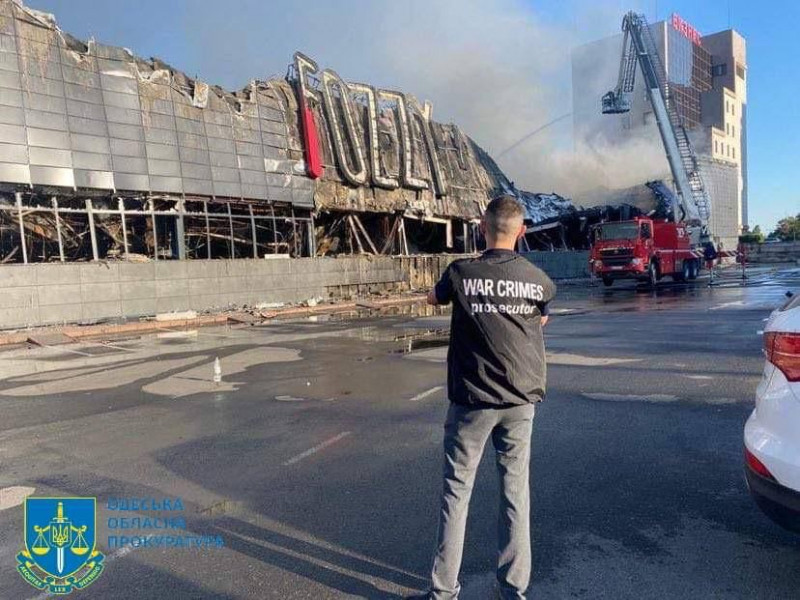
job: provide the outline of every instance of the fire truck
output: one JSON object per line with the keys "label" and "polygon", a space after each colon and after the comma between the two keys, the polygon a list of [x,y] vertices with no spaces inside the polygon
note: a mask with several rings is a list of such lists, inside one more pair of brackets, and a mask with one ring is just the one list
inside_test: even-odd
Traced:
{"label": "fire truck", "polygon": [[666,154],[675,186],[675,193],[670,195],[669,206],[660,217],[653,215],[620,222],[608,222],[595,227],[590,256],[592,272],[608,286],[618,279],[635,279],[647,281],[653,286],[665,275],[679,281],[695,279],[702,265],[702,245],[709,243],[707,225],[710,214],[710,201],[701,175],[697,158],[673,99],[655,42],[644,15],[628,12],[623,19],[623,50],[617,87],[602,97],[602,113],[607,114],[622,114],[630,111],[637,66],[640,68]]}

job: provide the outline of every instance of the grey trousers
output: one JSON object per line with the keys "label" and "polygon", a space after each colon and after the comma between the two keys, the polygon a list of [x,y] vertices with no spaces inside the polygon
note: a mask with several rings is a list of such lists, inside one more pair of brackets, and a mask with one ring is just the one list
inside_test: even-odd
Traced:
{"label": "grey trousers", "polygon": [[432,586],[430,596],[432,600],[457,600],[461,589],[458,579],[462,558],[468,507],[476,474],[487,440],[491,437],[494,448],[501,489],[498,522],[498,554],[497,577],[499,597],[503,599],[525,599],[525,592],[530,582],[531,566],[530,515],[530,490],[529,473],[532,425],[535,410],[533,404],[500,409],[472,409],[451,403],[445,424],[444,447],[444,481],[437,544],[432,571]]}

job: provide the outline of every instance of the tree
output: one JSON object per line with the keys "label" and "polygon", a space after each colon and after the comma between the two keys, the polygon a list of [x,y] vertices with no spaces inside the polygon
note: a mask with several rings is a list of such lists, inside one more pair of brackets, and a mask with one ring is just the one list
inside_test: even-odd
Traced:
{"label": "tree", "polygon": [[800,240],[800,214],[794,216],[790,216],[780,220],[777,225],[774,231],[769,235],[769,239],[778,239],[784,241],[793,241]]}
{"label": "tree", "polygon": [[757,243],[759,244],[764,242],[764,236],[761,230],[760,225],[756,225],[751,232],[748,227],[743,228],[743,232],[739,237],[739,243]]}

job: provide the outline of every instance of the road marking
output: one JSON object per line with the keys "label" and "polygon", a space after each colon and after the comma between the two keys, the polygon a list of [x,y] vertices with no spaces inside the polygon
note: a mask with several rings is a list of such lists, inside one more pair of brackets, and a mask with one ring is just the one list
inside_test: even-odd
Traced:
{"label": "road marking", "polygon": [[97,344],[101,346],[119,350],[131,353],[137,353],[138,351],[109,343],[105,342],[97,342]]}
{"label": "road marking", "polygon": [[52,350],[59,352],[65,352],[80,355],[86,357],[92,357],[93,355],[91,354],[72,349],[68,349],[61,346],[41,345],[40,347],[46,348]]}
{"label": "road marking", "polygon": [[36,489],[32,487],[18,486],[9,487],[0,489],[0,511],[15,507],[22,504],[25,498],[33,494]]}
{"label": "road marking", "polygon": [[[125,556],[135,550],[144,546],[144,544],[138,546],[128,545],[124,546],[113,553],[106,557],[104,563],[107,564]],[[55,597],[55,595],[49,592],[46,592],[29,598],[28,600],[44,600],[48,598]],[[144,537],[143,540],[150,540],[155,534],[151,534]]]}
{"label": "road marking", "polygon": [[314,447],[306,451],[291,458],[282,464],[285,466],[289,466],[298,462],[332,445],[350,435],[352,432],[347,431],[341,433],[334,437],[321,443]]}
{"label": "road marking", "polygon": [[677,396],[665,394],[633,395],[606,393],[583,393],[582,396],[594,400],[598,400],[616,402],[649,402],[656,403],[673,402],[678,400]]}
{"label": "road marking", "polygon": [[410,402],[417,402],[432,395],[433,394],[445,388],[441,385],[432,388],[428,390],[416,395],[409,399]]}

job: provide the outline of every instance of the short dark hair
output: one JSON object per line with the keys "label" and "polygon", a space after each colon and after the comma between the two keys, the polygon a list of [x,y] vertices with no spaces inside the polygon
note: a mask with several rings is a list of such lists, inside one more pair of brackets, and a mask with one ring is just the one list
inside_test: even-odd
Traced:
{"label": "short dark hair", "polygon": [[518,231],[524,220],[524,211],[522,205],[518,202],[516,198],[510,195],[504,194],[493,199],[487,206],[484,216],[487,230],[487,234],[493,237],[515,235]]}

